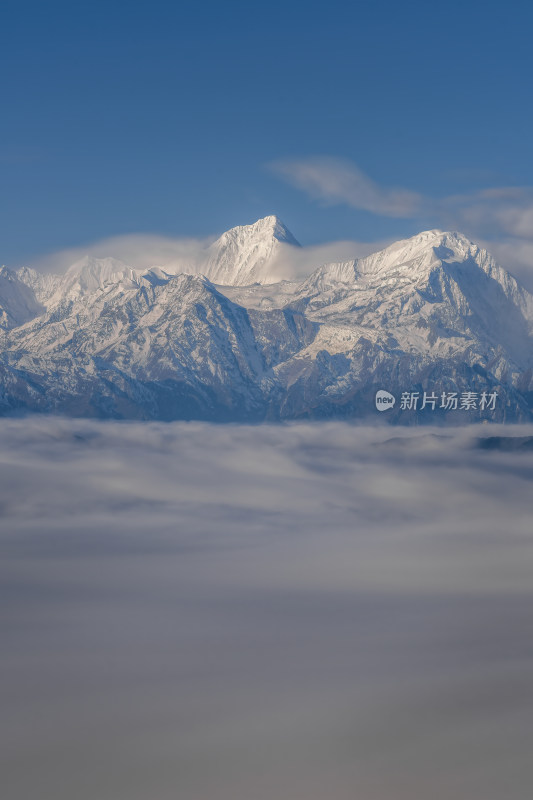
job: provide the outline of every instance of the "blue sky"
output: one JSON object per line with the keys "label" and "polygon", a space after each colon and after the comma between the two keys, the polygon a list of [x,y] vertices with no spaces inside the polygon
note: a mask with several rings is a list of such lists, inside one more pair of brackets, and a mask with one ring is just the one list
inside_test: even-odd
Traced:
{"label": "blue sky", "polygon": [[531,156],[533,49],[531,45],[533,10],[525,2],[369,3],[286,4],[139,2],[3,2],[0,14],[2,67],[0,145],[1,219],[0,262],[16,265],[65,248],[75,248],[111,236],[138,233],[202,237],[276,212],[303,244],[339,239],[370,241],[408,236],[428,227],[455,227],[480,240],[493,242],[498,255],[523,264],[533,263],[533,162]]}

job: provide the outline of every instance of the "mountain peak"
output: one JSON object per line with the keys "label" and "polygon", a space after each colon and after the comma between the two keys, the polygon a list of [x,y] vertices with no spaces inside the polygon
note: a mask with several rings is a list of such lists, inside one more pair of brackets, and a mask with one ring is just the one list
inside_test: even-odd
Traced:
{"label": "mountain peak", "polygon": [[104,284],[107,280],[118,280],[124,277],[131,277],[133,270],[121,260],[111,257],[102,258],[86,255],[70,266],[65,275],[69,287],[79,286],[80,293],[92,292]]}
{"label": "mountain peak", "polygon": [[493,261],[486,252],[460,232],[432,229],[419,233],[412,237],[395,242],[383,249],[373,254],[353,262],[355,272],[361,274],[394,272],[400,268],[413,275],[424,273],[436,266],[438,262],[451,261],[465,261],[469,259],[473,259],[479,262]]}
{"label": "mountain peak", "polygon": [[305,292],[310,288],[317,291],[323,291],[339,283],[353,285],[357,282],[384,281],[414,282],[426,279],[433,269],[447,262],[474,262],[487,273],[498,268],[491,256],[484,250],[459,232],[431,229],[392,243],[383,249],[364,257],[344,262],[324,264],[312,273],[303,285]]}
{"label": "mountain peak", "polygon": [[270,215],[259,219],[255,222],[247,225],[237,226],[226,231],[217,241],[233,238],[241,240],[245,238],[256,239],[263,239],[273,238],[278,241],[300,247],[300,245],[293,235],[280,219],[275,215]]}
{"label": "mountain peak", "polygon": [[[450,421],[530,419],[533,388],[533,298],[481,248],[459,233],[436,230],[424,231],[361,259],[324,265],[302,284],[262,285],[276,281],[276,267],[295,253],[278,218],[272,216],[227,232],[211,247],[200,265],[206,274],[169,276],[159,269],[140,275],[118,260],[86,257],[46,285],[36,273],[20,272],[23,281],[8,270],[0,271],[0,329],[5,353],[0,414],[25,409],[104,416],[173,419],[228,419],[362,417],[375,412],[375,387],[382,386],[399,398],[399,392],[443,392],[483,394],[497,390],[498,404],[489,417],[485,407],[451,409]],[[402,409],[399,403],[386,414],[391,421],[435,421],[447,418],[447,407]],[[43,308],[34,301],[33,284],[45,298],[56,287]],[[213,287],[208,278],[226,286]]]}
{"label": "mountain peak", "polygon": [[454,250],[457,246],[462,251],[479,247],[459,231],[449,231],[438,229],[431,229],[419,233],[407,239],[401,240],[395,243],[397,245],[405,245],[409,244],[414,247],[428,248],[431,247],[447,246]]}
{"label": "mountain peak", "polygon": [[249,285],[255,283],[272,283],[279,279],[272,271],[272,266],[278,258],[282,247],[300,247],[299,243],[277,216],[271,215],[258,220],[250,225],[234,227],[223,234],[209,247],[202,270],[213,283],[227,285]]}
{"label": "mountain peak", "polygon": [[359,261],[362,266],[367,261],[372,264],[376,263],[380,266],[396,266],[416,260],[429,258],[450,256],[456,253],[462,257],[473,249],[480,250],[461,233],[433,229],[421,232],[412,237],[395,242],[377,253]]}

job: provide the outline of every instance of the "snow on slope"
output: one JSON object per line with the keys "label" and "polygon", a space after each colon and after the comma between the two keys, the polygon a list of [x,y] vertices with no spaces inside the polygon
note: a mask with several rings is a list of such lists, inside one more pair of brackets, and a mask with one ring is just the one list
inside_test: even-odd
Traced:
{"label": "snow on slope", "polygon": [[0,328],[9,329],[22,325],[42,313],[43,308],[37,299],[33,290],[19,279],[16,273],[4,266],[0,270]]}
{"label": "snow on slope", "polygon": [[87,256],[70,266],[67,271],[53,298],[51,298],[51,304],[66,298],[73,299],[88,295],[104,287],[108,283],[118,283],[125,280],[130,282],[136,278],[136,271],[118,259],[112,258],[98,258]]}
{"label": "snow on slope", "polygon": [[321,267],[300,284],[283,281],[273,283],[273,266],[279,259],[279,248],[298,245],[276,217],[268,217],[252,225],[231,229],[212,245],[204,264],[206,275],[170,275],[162,269],[135,270],[115,259],[82,259],[61,277],[40,282],[30,270],[18,274],[46,300],[46,311],[37,308],[11,322],[0,367],[0,405],[6,410],[21,407],[118,417],[248,419],[313,416],[356,416],[368,407],[377,384],[400,391],[413,385],[483,390],[499,385],[506,405],[499,410],[506,418],[526,418],[533,403],[533,297],[483,250],[460,234],[428,230],[365,258]]}
{"label": "snow on slope", "polygon": [[408,239],[396,242],[380,251],[362,258],[339,263],[328,263],[316,269],[302,285],[303,291],[323,291],[340,283],[352,284],[356,281],[361,284],[378,280],[393,283],[406,278],[411,281],[427,276],[432,267],[443,259],[455,258],[459,262],[471,257],[483,264],[491,257],[461,234],[434,230],[423,232]]}
{"label": "snow on slope", "polygon": [[45,307],[50,299],[64,279],[63,275],[43,273],[29,267],[22,267],[15,270],[17,278],[32,289],[39,303]]}
{"label": "snow on slope", "polygon": [[[513,369],[529,368],[533,353],[533,297],[510,275],[495,263],[489,254],[460,234],[437,231],[427,231],[391,246],[369,257],[340,264],[327,264],[315,271],[295,292],[291,306],[305,312],[308,319],[321,323],[324,328],[312,347],[324,346],[330,353],[342,350],[343,337],[338,337],[335,327],[351,331],[351,338],[360,337],[385,351],[395,350],[399,353],[417,353],[426,359],[450,358],[469,350],[480,362],[487,361],[498,351],[504,351]],[[326,330],[330,330],[330,342],[326,336]]]}
{"label": "snow on slope", "polygon": [[90,296],[102,291],[110,284],[120,282],[125,286],[139,285],[144,281],[164,281],[177,274],[204,274],[211,282],[225,286],[247,286],[253,284],[275,284],[280,278],[278,271],[282,254],[286,248],[301,247],[296,239],[276,216],[267,216],[250,225],[236,227],[222,234],[196,261],[189,259],[180,266],[172,265],[143,269],[133,268],[117,258],[97,258],[93,256],[86,256],[70,266],[64,275],[43,274],[25,266],[16,271],[18,279],[34,290],[37,299],[47,308],[66,306],[80,300],[88,301]]}
{"label": "snow on slope", "polygon": [[273,283],[280,279],[272,271],[272,265],[279,258],[283,248],[288,246],[299,247],[300,245],[289,231],[276,216],[268,216],[251,225],[236,227],[226,232],[210,246],[201,270],[213,283],[223,285],[242,286],[258,283]]}

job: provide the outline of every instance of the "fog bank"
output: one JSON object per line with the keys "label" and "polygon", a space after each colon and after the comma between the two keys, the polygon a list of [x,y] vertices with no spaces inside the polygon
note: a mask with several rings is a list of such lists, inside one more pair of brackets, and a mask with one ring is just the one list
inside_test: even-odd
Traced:
{"label": "fog bank", "polygon": [[1,688],[0,754],[4,800],[176,800],[451,800],[522,800],[533,792],[530,757],[533,741],[533,646],[531,635],[533,588],[533,426],[485,426],[455,430],[367,428],[338,423],[251,426],[100,422],[36,417],[0,420]]}

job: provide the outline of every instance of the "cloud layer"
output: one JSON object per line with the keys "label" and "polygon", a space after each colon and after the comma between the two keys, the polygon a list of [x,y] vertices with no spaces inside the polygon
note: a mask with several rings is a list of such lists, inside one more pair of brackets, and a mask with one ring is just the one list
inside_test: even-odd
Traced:
{"label": "cloud layer", "polygon": [[[133,268],[144,269],[159,266],[171,272],[187,272],[195,274],[201,271],[206,249],[217,238],[213,236],[204,239],[174,238],[148,234],[129,234],[103,239],[90,244],[53,253],[38,260],[30,265],[41,271],[61,274],[70,266],[87,255],[98,257],[114,257]],[[274,280],[302,280],[324,263],[348,260],[368,255],[387,245],[391,241],[367,242],[345,240],[304,247],[281,244],[279,258],[272,265],[272,275]]]}
{"label": "cloud layer", "polygon": [[5,798],[38,796],[44,800],[147,800],[241,800],[286,797],[295,800],[372,800],[434,797],[438,800],[523,800],[531,791],[530,759],[533,658],[530,633],[533,555],[530,488],[533,475],[533,452],[480,449],[479,436],[533,436],[532,427],[421,431],[353,427],[343,423],[257,427],[192,424],[131,424],[33,418],[0,421],[0,578],[2,635],[0,753]]}
{"label": "cloud layer", "polygon": [[44,272],[61,273],[74,263],[87,255],[99,258],[112,257],[124,261],[128,266],[141,269],[158,266],[194,271],[202,253],[216,237],[202,239],[169,237],[154,234],[140,233],[138,234],[126,234],[106,238],[74,248],[51,253],[36,260],[31,266]]}

